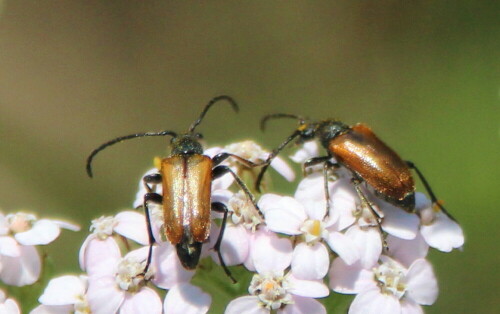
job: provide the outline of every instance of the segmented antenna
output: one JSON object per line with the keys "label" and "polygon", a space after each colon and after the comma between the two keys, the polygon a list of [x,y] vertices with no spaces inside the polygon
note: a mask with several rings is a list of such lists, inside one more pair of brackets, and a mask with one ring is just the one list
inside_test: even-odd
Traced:
{"label": "segmented antenna", "polygon": [[175,137],[178,135],[174,132],[170,131],[163,131],[159,132],[152,132],[138,133],[119,137],[102,144],[98,148],[94,149],[88,157],[86,165],[87,174],[91,177],[93,176],[91,165],[92,162],[97,153],[110,146],[123,141],[131,139],[143,137],[158,136],[165,136],[169,135]]}
{"label": "segmented antenna", "polygon": [[299,121],[299,124],[303,124],[305,123],[305,119],[304,118],[297,115],[291,114],[281,113],[277,113],[275,114],[270,114],[265,116],[261,119],[260,126],[261,130],[264,132],[267,121],[271,119],[286,118],[290,118],[295,119]]}
{"label": "segmented antenna", "polygon": [[222,100],[225,100],[230,103],[234,111],[237,112],[239,111],[239,108],[236,102],[232,97],[226,95],[223,95],[215,97],[213,99],[209,101],[200,115],[200,117],[189,127],[188,132],[188,133],[192,133],[196,127],[200,124],[205,115],[212,105]]}

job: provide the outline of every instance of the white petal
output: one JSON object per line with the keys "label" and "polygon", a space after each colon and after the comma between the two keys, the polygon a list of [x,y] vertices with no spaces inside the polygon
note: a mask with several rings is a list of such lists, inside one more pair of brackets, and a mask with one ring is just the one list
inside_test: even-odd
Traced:
{"label": "white petal", "polygon": [[181,314],[203,314],[208,312],[211,304],[211,299],[210,295],[204,292],[199,288],[190,284],[185,283],[185,284],[176,285],[170,289],[165,298],[164,305],[164,313]]}
{"label": "white petal", "polygon": [[113,238],[109,237],[107,239],[101,240],[94,238],[88,242],[84,255],[84,265],[86,266],[86,270],[89,276],[97,276],[110,275],[114,274],[116,265],[121,257],[121,253],[118,245]]}
{"label": "white petal", "polygon": [[427,255],[429,247],[420,234],[418,234],[415,238],[411,240],[405,240],[389,235],[386,239],[389,250],[388,253],[392,257],[403,264],[404,266],[409,267],[416,259],[423,258]]}
{"label": "white petal", "polygon": [[302,204],[307,216],[311,219],[323,220],[326,213],[326,198],[324,188],[324,177],[322,173],[314,173],[301,180],[298,186],[294,196],[296,200]]}
{"label": "white petal", "polygon": [[183,268],[177,256],[174,246],[168,242],[165,242],[154,248],[152,262],[156,272],[152,281],[159,287],[163,289],[169,289],[180,283],[188,282],[194,274],[194,271],[189,271]]}
{"label": "white petal", "polygon": [[303,163],[307,160],[311,158],[319,156],[319,147],[318,143],[314,140],[312,141],[308,141],[303,144],[301,148],[297,150],[295,154],[294,154],[288,157],[297,163]]}
{"label": "white petal", "polygon": [[302,205],[294,199],[290,197],[282,197],[277,203],[267,204],[270,206],[262,210],[265,216],[266,224],[270,230],[291,235],[297,235],[302,233],[299,229],[303,223],[307,218]]}
{"label": "white petal", "polygon": [[417,215],[409,213],[401,209],[386,203],[380,208],[382,208],[384,215],[382,226],[383,230],[392,235],[403,239],[410,240],[414,238],[418,232],[418,229],[420,221]]}
{"label": "white petal", "polygon": [[376,287],[376,284],[374,280],[374,276],[372,271],[364,269],[360,263],[356,263],[352,265],[348,265],[340,258],[336,258],[333,262],[329,274],[330,282],[330,286],[333,291],[344,294],[354,294],[370,288]]}
{"label": "white petal", "polygon": [[268,208],[272,208],[276,207],[276,203],[279,203],[282,197],[283,196],[277,195],[279,194],[266,193],[261,196],[258,202],[258,206],[260,210],[264,213]]}
{"label": "white petal", "polygon": [[436,215],[436,217],[433,223],[429,225],[423,225],[421,228],[421,233],[424,238],[429,245],[441,251],[446,252],[450,252],[454,248],[459,248],[463,246],[464,242],[464,237],[463,232],[460,226],[440,211]]}
{"label": "white petal", "polygon": [[331,249],[341,258],[349,265],[350,265],[359,260],[360,256],[360,250],[358,249],[354,240],[339,232],[330,232],[327,241]]}
{"label": "white petal", "polygon": [[270,311],[260,306],[258,297],[254,296],[243,296],[245,297],[240,297],[233,300],[228,304],[225,310],[224,314],[269,314]]}
{"label": "white petal", "polygon": [[350,226],[355,222],[356,218],[354,214],[356,211],[356,204],[359,198],[350,180],[346,179],[340,179],[329,184],[331,205],[330,206],[330,216],[329,225],[338,222],[338,230],[340,231]]}
{"label": "white petal", "polygon": [[18,257],[21,253],[19,244],[12,237],[8,236],[0,236],[0,255],[3,255],[13,257]]}
{"label": "white petal", "polygon": [[51,242],[57,238],[60,234],[60,230],[59,225],[50,220],[46,219],[43,219],[36,222],[30,230],[22,232],[15,234],[15,238],[20,244],[27,245],[45,245]]}
{"label": "white petal", "polygon": [[368,228],[365,230],[360,228],[357,226],[353,226],[349,228],[345,235],[353,240],[357,247],[359,251],[358,252],[360,255],[360,261],[364,268],[367,269],[371,268],[377,262],[382,251],[382,241],[381,236],[379,232],[376,227]]}
{"label": "white petal", "polygon": [[424,312],[421,306],[418,304],[412,301],[407,299],[403,299],[402,301],[401,299],[401,314],[424,314]]}
{"label": "white petal", "polygon": [[19,314],[20,312],[20,310],[18,304],[12,299],[7,299],[4,304],[0,304],[0,313],[3,314]]}
{"label": "white petal", "polygon": [[305,243],[300,243],[295,248],[293,252],[292,262],[291,265],[294,276],[301,279],[309,279],[313,280],[318,279],[322,279],[328,271],[329,267],[329,255],[327,249],[323,243],[317,243],[312,246]]}
{"label": "white petal", "polygon": [[305,297],[319,298],[329,296],[329,290],[322,280],[304,280],[296,278],[293,274],[289,274],[287,277],[289,283],[291,287],[288,291],[293,294]]}
{"label": "white petal", "polygon": [[79,225],[74,224],[64,221],[56,220],[52,220],[52,222],[56,223],[61,228],[66,229],[71,231],[75,231],[76,232],[81,230],[79,229],[81,229]]}
{"label": "white petal", "polygon": [[401,310],[401,307],[398,299],[391,295],[381,294],[378,289],[372,289],[362,292],[356,296],[349,309],[349,314],[400,314]]}
{"label": "white petal", "polygon": [[140,244],[145,245],[149,244],[148,232],[146,222],[144,215],[131,211],[124,211],[116,215],[115,218],[118,223],[114,228],[115,232]]}
{"label": "white petal", "polygon": [[312,313],[317,314],[327,314],[325,307],[318,301],[314,299],[305,297],[297,296],[293,296],[294,303],[286,305],[282,310],[278,310],[278,313],[289,314],[308,314]]}
{"label": "white petal", "polygon": [[430,263],[423,259],[418,259],[409,268],[406,276],[407,280],[407,297],[420,304],[427,305],[431,305],[436,301],[438,294],[438,288],[437,281]]}
{"label": "white petal", "polygon": [[39,305],[31,311],[30,310],[30,314],[70,314],[74,313],[74,306],[72,305],[57,306],[53,306]]}
{"label": "white petal", "polygon": [[268,232],[266,233],[262,233],[257,237],[255,237],[254,242],[251,246],[251,257],[252,257],[254,266],[259,273],[264,273],[268,271],[282,271],[290,265],[293,253],[292,244],[288,238],[280,238],[272,232]]}
{"label": "white petal", "polygon": [[20,252],[19,257],[14,257],[2,256],[2,269],[0,275],[0,279],[6,284],[16,286],[22,286],[32,284],[37,281],[40,275],[41,267],[41,261],[35,246],[19,246]]}
{"label": "white petal", "polygon": [[282,176],[288,181],[290,182],[294,180],[295,178],[295,174],[293,170],[283,159],[278,156],[278,157],[274,158],[271,163],[270,166],[273,168]]}
{"label": "white petal", "polygon": [[87,293],[87,298],[92,314],[105,314],[116,313],[124,300],[125,295],[124,291],[118,290],[116,286],[115,279],[111,276],[106,277],[95,278],[89,277],[89,285]]}
{"label": "white petal", "polygon": [[[227,266],[230,266],[242,264],[247,258],[249,253],[249,237],[248,233],[246,229],[240,225],[237,226],[233,225],[226,225],[221,245],[220,250],[223,260]],[[217,253],[213,249],[211,252],[212,259],[218,263],[219,263],[219,259]],[[216,227],[218,228],[213,228],[217,231],[215,236],[212,241],[216,241],[220,231],[220,228]]]}
{"label": "white petal", "polygon": [[45,289],[43,294],[39,297],[39,302],[45,305],[65,305],[74,304],[80,301],[82,296],[85,294],[85,285],[79,277],[75,276],[68,276],[59,277],[51,280],[50,281]]}
{"label": "white petal", "polygon": [[125,299],[120,309],[120,314],[162,314],[162,303],[160,298],[157,293],[153,290],[147,287],[143,287],[139,292],[131,294],[127,294]]}

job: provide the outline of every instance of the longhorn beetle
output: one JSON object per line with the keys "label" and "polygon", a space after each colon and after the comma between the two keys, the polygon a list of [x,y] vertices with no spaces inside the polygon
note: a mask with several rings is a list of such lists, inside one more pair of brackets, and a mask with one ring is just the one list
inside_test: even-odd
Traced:
{"label": "longhorn beetle", "polygon": [[[249,167],[257,166],[252,162],[233,154],[222,152],[211,158],[203,154],[203,149],[199,141],[203,135],[193,132],[200,123],[211,106],[223,99],[230,104],[236,113],[239,109],[234,99],[225,95],[214,98],[208,102],[198,119],[191,125],[186,133],[180,134],[167,130],[159,132],[138,133],[119,137],[102,144],[88,155],[86,167],[88,175],[92,178],[92,162],[97,153],[114,144],[127,140],[141,137],[162,136],[172,136],[171,143],[171,154],[167,157],[162,159],[159,173],[143,176],[143,182],[147,192],[144,196],[143,206],[145,211],[150,246],[149,253],[144,273],[146,273],[150,265],[152,256],[152,247],[155,241],[152,233],[148,203],[152,202],[162,204],[164,217],[164,229],[166,237],[176,248],[177,254],[182,265],[187,269],[194,269],[199,261],[202,245],[208,238],[210,230],[210,211],[223,212],[223,217],[220,232],[214,247],[225,273],[235,282],[223,260],[220,251],[221,243],[225,228],[228,212],[226,205],[220,202],[211,202],[211,185],[212,181],[228,173],[232,175],[236,182],[252,202],[254,206],[258,209],[253,196],[244,183],[232,169],[220,163],[230,157],[236,158],[240,162]],[[162,184],[163,196],[154,192],[153,185]]]}
{"label": "longhorn beetle", "polygon": [[[300,143],[317,138],[327,151],[327,155],[308,159],[303,166],[304,172],[307,167],[323,163],[323,170],[325,178],[324,186],[328,210],[330,201],[327,179],[328,169],[343,166],[351,172],[353,177],[352,181],[362,202],[368,206],[377,219],[379,229],[381,218],[373,208],[371,204],[363,193],[359,186],[363,181],[373,188],[376,196],[410,213],[415,212],[415,184],[410,169],[414,169],[430,196],[432,202],[436,205],[451,219],[456,221],[445,209],[435,196],[427,180],[413,162],[401,160],[400,156],[375,135],[369,127],[363,124],[357,124],[353,126],[349,126],[339,121],[331,119],[315,122],[310,122],[297,115],[279,113],[264,116],[261,121],[261,130],[265,129],[266,122],[270,119],[281,118],[292,118],[298,120],[299,126],[290,136],[269,155],[256,180],[256,190],[260,192],[260,185],[264,174],[272,160],[278,155],[280,151],[296,138]],[[332,163],[331,158],[335,159],[336,163]]]}

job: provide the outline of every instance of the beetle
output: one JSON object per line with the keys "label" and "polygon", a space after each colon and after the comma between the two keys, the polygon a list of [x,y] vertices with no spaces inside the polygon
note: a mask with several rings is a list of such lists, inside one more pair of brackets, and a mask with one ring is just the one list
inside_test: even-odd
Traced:
{"label": "beetle", "polygon": [[[376,196],[410,213],[415,213],[415,183],[411,171],[415,171],[422,182],[431,199],[432,203],[436,205],[451,219],[456,221],[440,203],[433,192],[427,180],[413,162],[405,161],[393,150],[375,135],[373,131],[365,124],[347,125],[340,121],[333,119],[311,122],[299,116],[291,114],[278,113],[264,116],[261,121],[261,130],[265,129],[266,122],[270,119],[281,118],[292,118],[298,120],[299,126],[292,134],[269,155],[256,180],[256,190],[260,192],[260,187],[263,176],[272,160],[291,142],[296,138],[299,144],[309,140],[318,139],[327,152],[326,156],[315,157],[305,161],[303,166],[304,172],[306,168],[317,164],[324,163],[325,186],[325,193],[327,200],[327,208],[329,208],[329,198],[327,182],[328,169],[343,166],[351,172],[353,177],[352,181],[362,202],[367,205],[378,219],[379,228],[381,218],[373,208],[371,204],[361,190],[359,186],[363,181],[373,188]],[[335,159],[336,163],[332,163],[331,158]]]}
{"label": "beetle", "polygon": [[[104,143],[90,153],[87,159],[86,167],[88,175],[92,177],[92,162],[97,153],[110,146],[126,140],[143,137],[164,136],[171,136],[171,154],[161,160],[159,173],[147,175],[142,178],[147,192],[144,196],[143,206],[145,211],[150,246],[148,258],[144,272],[146,273],[151,262],[152,248],[155,241],[152,232],[148,202],[162,204],[164,216],[164,232],[168,240],[176,247],[177,255],[183,267],[190,270],[196,268],[200,257],[202,244],[207,241],[210,231],[210,210],[223,213],[221,228],[214,249],[226,274],[235,282],[221,257],[220,248],[228,214],[227,206],[220,202],[211,202],[211,185],[212,181],[228,173],[232,175],[239,186],[249,198],[258,211],[255,200],[245,184],[231,168],[220,164],[229,157],[234,158],[248,167],[253,167],[257,165],[239,156],[230,153],[222,152],[212,158],[203,154],[203,150],[200,140],[203,136],[199,133],[194,133],[195,128],[199,125],[207,112],[214,104],[224,100],[230,104],[236,113],[239,109],[234,99],[226,95],[222,95],[213,98],[207,104],[197,120],[191,125],[186,133],[178,134],[169,130],[158,132],[137,133],[116,138]],[[156,193],[154,188],[158,184],[162,185],[163,195]]]}

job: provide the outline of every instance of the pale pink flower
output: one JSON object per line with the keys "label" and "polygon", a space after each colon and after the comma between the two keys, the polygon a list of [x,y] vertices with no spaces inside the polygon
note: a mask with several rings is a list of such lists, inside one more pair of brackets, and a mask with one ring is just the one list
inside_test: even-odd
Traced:
{"label": "pale pink flower", "polygon": [[78,226],[63,221],[44,219],[38,220],[35,215],[20,212],[15,214],[9,214],[5,216],[0,213],[0,279],[7,284],[17,286],[22,286],[34,283],[39,278],[41,267],[41,261],[35,245],[45,245],[56,239],[60,233],[60,228],[76,231],[80,230]]}
{"label": "pale pink flower", "polygon": [[209,294],[205,293],[199,288],[188,283],[184,283],[173,286],[168,292],[165,298],[163,307],[164,309],[164,313],[175,314],[203,314],[208,312],[211,302],[211,298]]}
{"label": "pale pink flower", "polygon": [[279,238],[275,236],[261,236],[256,239],[252,249],[252,263],[258,273],[254,275],[249,288],[250,296],[240,297],[230,302],[226,309],[225,313],[270,313],[271,310],[277,310],[278,313],[327,313],[322,304],[311,298],[318,298],[328,296],[328,289],[321,280],[305,280],[296,278],[292,271],[285,273],[285,269],[289,267],[292,259],[292,247],[290,241],[284,238]]}
{"label": "pale pink flower", "polygon": [[48,284],[43,293],[39,299],[40,305],[31,311],[30,314],[49,314],[72,313],[90,313],[90,308],[86,298],[87,282],[87,276],[74,276],[68,275],[52,279]]}
{"label": "pale pink flower", "polygon": [[[224,234],[222,240],[220,252],[226,265],[230,266],[245,263],[249,255],[251,243],[254,237],[254,233],[263,225],[264,220],[258,211],[248,197],[242,190],[237,193],[233,194],[227,203],[229,213]],[[221,230],[216,224],[212,224],[210,239],[210,247],[214,246]],[[219,264],[219,259],[215,251],[211,251],[211,257]]]}
{"label": "pale pink flower", "polygon": [[[92,263],[87,263],[89,276],[88,283],[87,299],[90,307],[93,314],[103,314],[119,312],[122,313],[162,313],[162,307],[161,299],[154,290],[146,286],[146,280],[150,279],[154,272],[152,266],[147,274],[143,274],[146,262],[148,251],[148,247],[144,247],[130,252],[122,258],[120,252],[115,250],[93,250],[89,252],[89,256],[97,255],[92,259]],[[107,242],[114,239],[108,238]]]}
{"label": "pale pink flower", "polygon": [[4,291],[0,290],[0,313],[5,314],[17,314],[21,313],[19,306],[15,300],[7,297]]}
{"label": "pale pink flower", "polygon": [[438,294],[437,282],[430,263],[421,258],[417,259],[408,267],[387,256],[381,256],[380,261],[369,268],[365,268],[358,262],[349,266],[339,258],[333,261],[330,273],[330,287],[337,292],[347,294],[357,294],[348,312],[354,314],[361,313],[416,313],[422,313],[421,305],[430,305],[434,303]]}
{"label": "pale pink flower", "polygon": [[[114,236],[115,233],[132,240],[140,244],[145,245],[149,244],[148,234],[145,219],[143,215],[133,211],[125,211],[119,213],[115,216],[101,216],[100,218],[92,220],[90,231],[92,232],[85,240],[79,252],[79,260],[81,269],[85,271],[87,267],[85,261],[86,261],[87,247],[93,244],[98,245],[106,245],[111,243],[110,241],[106,241],[108,238]],[[95,242],[104,242],[100,244]]]}
{"label": "pale pink flower", "polygon": [[417,193],[416,200],[417,205],[416,208],[419,214],[421,222],[420,232],[427,243],[432,247],[444,252],[449,252],[456,248],[461,249],[464,243],[464,237],[463,232],[459,224],[455,221],[451,219],[437,206],[432,204],[424,195]]}

